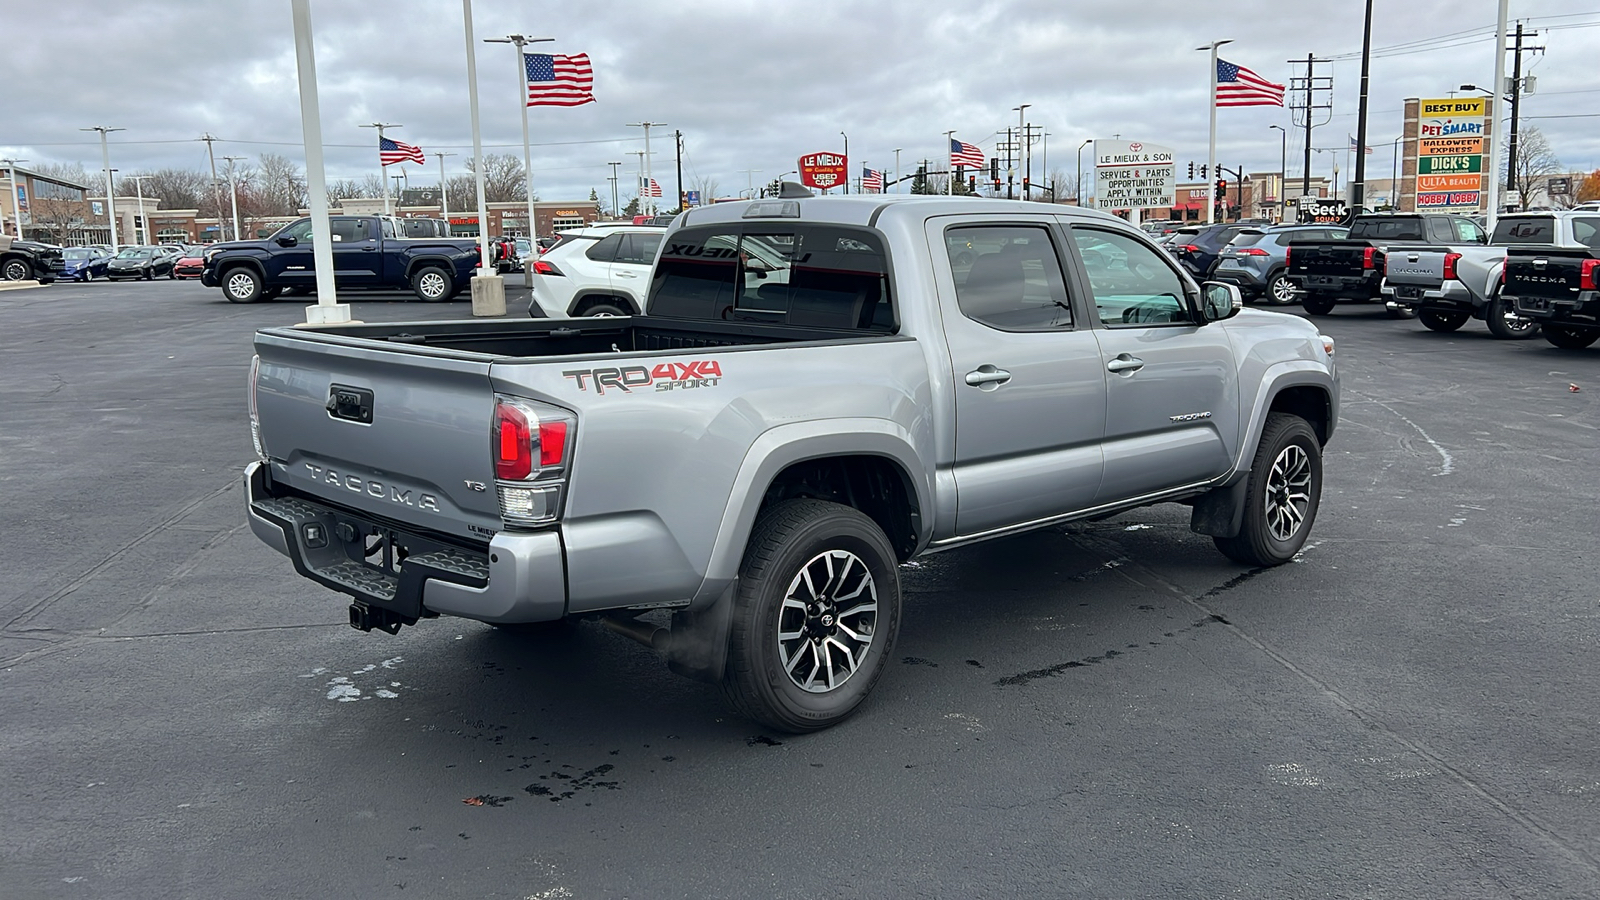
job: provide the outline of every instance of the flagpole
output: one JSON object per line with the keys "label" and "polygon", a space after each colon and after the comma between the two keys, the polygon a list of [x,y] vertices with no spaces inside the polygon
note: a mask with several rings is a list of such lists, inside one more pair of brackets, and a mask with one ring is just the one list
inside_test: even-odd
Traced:
{"label": "flagpole", "polygon": [[403,126],[391,123],[379,123],[375,122],[358,127],[372,127],[376,129],[379,140],[380,158],[380,179],[384,204],[384,215],[390,215],[390,196],[387,185],[387,177],[381,155],[382,151],[381,146],[384,136],[384,128],[404,127]]}
{"label": "flagpole", "polygon": [[947,195],[953,195],[954,171],[952,139],[953,140],[953,131],[947,131],[945,134],[945,152],[947,157],[949,173],[947,188]]}
{"label": "flagpole", "polygon": [[[1209,132],[1207,166],[1207,172],[1214,177],[1216,170],[1217,73],[1218,69],[1218,49],[1221,45],[1232,42],[1231,38],[1212,42],[1206,46],[1195,48],[1199,50],[1209,50],[1210,63],[1208,81],[1208,88],[1210,108],[1209,115]],[[1207,200],[1207,224],[1214,224],[1215,220],[1216,199],[1213,191],[1208,183],[1205,193]]]}
{"label": "flagpole", "polygon": [[478,274],[486,276],[493,272],[493,265],[490,253],[487,232],[487,215],[476,69],[471,0],[463,0],[463,6],[469,88],[469,110],[473,143],[473,150],[481,266]]}
{"label": "flagpole", "polygon": [[527,223],[529,241],[535,241],[535,212],[531,181],[531,159],[528,114],[528,90],[527,63],[523,48],[526,44],[553,41],[555,38],[530,38],[520,34],[512,34],[502,38],[486,38],[483,42],[506,43],[515,44],[518,76],[524,158],[524,169],[528,218]]}

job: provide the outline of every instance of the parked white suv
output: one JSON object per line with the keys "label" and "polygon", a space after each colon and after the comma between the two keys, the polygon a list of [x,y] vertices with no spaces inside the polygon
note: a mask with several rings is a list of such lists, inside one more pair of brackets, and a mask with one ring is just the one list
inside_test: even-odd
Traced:
{"label": "parked white suv", "polygon": [[554,318],[585,316],[628,316],[641,312],[649,285],[650,271],[666,229],[662,227],[625,225],[587,228],[563,233],[560,242],[532,263],[530,316]]}

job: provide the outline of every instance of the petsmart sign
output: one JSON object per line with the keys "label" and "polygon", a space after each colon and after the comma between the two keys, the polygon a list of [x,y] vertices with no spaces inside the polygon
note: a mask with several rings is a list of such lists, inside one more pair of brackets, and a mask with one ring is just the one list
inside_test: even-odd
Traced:
{"label": "petsmart sign", "polygon": [[1482,198],[1483,151],[1487,125],[1485,97],[1422,99],[1419,103],[1418,153],[1416,183],[1417,206],[1421,208],[1480,207]]}

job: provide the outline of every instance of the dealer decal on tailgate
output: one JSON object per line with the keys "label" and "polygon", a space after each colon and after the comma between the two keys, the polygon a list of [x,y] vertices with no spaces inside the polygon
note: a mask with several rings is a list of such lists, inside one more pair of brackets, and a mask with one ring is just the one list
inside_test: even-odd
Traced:
{"label": "dealer decal on tailgate", "polygon": [[652,387],[659,392],[717,386],[722,375],[719,361],[705,360],[682,363],[661,363],[652,368],[644,366],[629,366],[563,371],[563,376],[574,380],[580,391],[587,391],[591,384],[597,393],[604,394],[608,388],[630,393],[637,389]]}

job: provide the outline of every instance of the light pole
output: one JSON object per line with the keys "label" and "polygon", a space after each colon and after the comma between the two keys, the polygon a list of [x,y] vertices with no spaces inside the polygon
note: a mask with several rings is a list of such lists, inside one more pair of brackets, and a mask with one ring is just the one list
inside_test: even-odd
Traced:
{"label": "light pole", "polygon": [[526,57],[523,50],[524,46],[531,43],[550,42],[554,38],[532,38],[519,34],[512,34],[502,38],[483,39],[487,42],[515,44],[517,53],[518,93],[521,110],[521,120],[524,155],[525,181],[527,197],[528,235],[530,240],[534,239],[535,214],[531,183],[531,159],[529,137],[527,90],[529,81]]}
{"label": "light pole", "polygon": [[20,214],[20,205],[22,194],[16,170],[16,163],[29,161],[24,159],[7,158],[0,161],[8,166],[12,195],[11,202],[13,209],[15,223],[16,237],[20,241],[23,237],[22,232],[22,222]]}
{"label": "light pole", "polygon": [[1083,172],[1081,162],[1081,157],[1082,149],[1092,143],[1094,139],[1087,139],[1082,142],[1077,150],[1077,183],[1075,189],[1075,198],[1076,202],[1079,207],[1083,206],[1084,185],[1083,184]]}
{"label": "light pole", "polygon": [[640,212],[654,216],[656,210],[654,201],[650,194],[650,183],[652,172],[650,161],[650,129],[668,124],[648,121],[643,121],[639,123],[627,123],[627,127],[640,127],[644,129],[645,149],[641,157]]}
{"label": "light pole", "polygon": [[843,130],[839,133],[843,136],[845,165],[846,170],[843,189],[843,194],[849,194],[849,188],[850,175],[849,162],[848,137]]}
{"label": "light pole", "polygon": [[380,150],[380,181],[383,193],[384,209],[384,215],[391,215],[390,197],[388,187],[387,178],[383,177],[383,164],[381,158],[381,145],[384,138],[384,129],[401,127],[405,126],[389,123],[378,123],[362,124],[358,127],[372,127],[376,129],[379,140]]}
{"label": "light pole", "polygon": [[[143,245],[150,245],[149,229],[143,206],[142,187],[142,181],[152,176],[144,175],[127,176],[135,181],[138,209],[135,236],[137,241]],[[142,227],[142,238],[139,231]]]}
{"label": "light pole", "polygon": [[230,187],[230,194],[234,240],[242,240],[238,212],[237,195],[234,165],[235,160],[244,160],[248,158],[244,156],[225,156],[224,158],[228,165],[228,175]]}
{"label": "light pole", "polygon": [[740,170],[747,175],[747,197],[754,198],[753,175],[762,171],[757,169]]}
{"label": "light pole", "polygon": [[445,161],[445,157],[459,154],[446,151],[435,151],[435,155],[438,157],[440,166],[440,196],[442,217],[447,223],[447,236],[450,232],[449,223],[449,213]]}
{"label": "light pole", "polygon": [[127,129],[118,127],[95,126],[78,129],[84,131],[95,131],[99,133],[102,147],[103,165],[106,177],[107,202],[110,242],[114,252],[118,249],[114,197],[108,149],[107,134]]}
{"label": "light pole", "polygon": [[895,158],[895,179],[896,193],[899,193],[898,185],[900,177],[899,175],[900,165],[900,154],[903,148],[894,148]]}
{"label": "light pole", "polygon": [[953,154],[951,156],[953,136],[953,130],[944,133],[945,139],[945,150],[947,157],[950,161],[948,167],[949,171],[947,189],[947,194],[953,195],[953,185],[955,178],[955,168]]}
{"label": "light pole", "polygon": [[1282,126],[1274,124],[1268,128],[1279,130],[1281,139],[1280,170],[1280,176],[1277,191],[1279,221],[1283,221],[1283,215],[1286,208],[1285,204],[1286,158],[1286,142],[1287,130]]}
{"label": "light pole", "polygon": [[307,307],[307,324],[333,324],[352,321],[349,306],[337,303],[333,265],[319,105],[315,70],[314,47],[310,16],[309,0],[291,0],[291,4],[297,61],[297,72],[304,148],[306,156],[307,187],[313,237],[313,256],[318,304]]}
{"label": "light pole", "polygon": [[[462,0],[469,99],[469,113],[472,131],[480,265],[473,281],[495,275],[488,237],[488,220],[483,161],[480,116],[477,86],[476,59],[471,0]],[[481,290],[486,310],[493,311],[494,281],[484,280],[483,287],[474,289],[473,312],[478,315],[478,298]],[[503,308],[503,282],[500,289],[500,304]]]}
{"label": "light pole", "polygon": [[1391,211],[1399,210],[1399,185],[1398,176],[1399,144],[1405,138],[1403,133],[1392,142],[1392,167],[1391,184],[1389,194],[1389,204]]}
{"label": "light pole", "polygon": [[[1026,135],[1025,116],[1025,111],[1032,104],[1022,104],[1012,109],[1019,113],[1018,138],[1021,143],[1019,147],[1019,158],[1026,154],[1031,164],[1031,154],[1025,149],[1029,143]],[[1022,198],[1025,202],[1028,198],[1029,180],[1029,169],[1025,169],[1022,181]]]}
{"label": "light pole", "polygon": [[620,210],[618,192],[618,185],[619,181],[618,172],[622,161],[613,161],[606,164],[613,168],[610,180],[612,187],[612,197],[613,201],[612,210],[613,215],[620,218]]}
{"label": "light pole", "polygon": [[[1212,42],[1194,49],[1209,51],[1210,61],[1208,77],[1208,94],[1210,110],[1207,172],[1216,172],[1216,162],[1215,158],[1217,105],[1216,101],[1218,56],[1217,51],[1221,45],[1232,42],[1231,38]],[[1207,224],[1214,224],[1217,203],[1213,198],[1207,205]]]}

